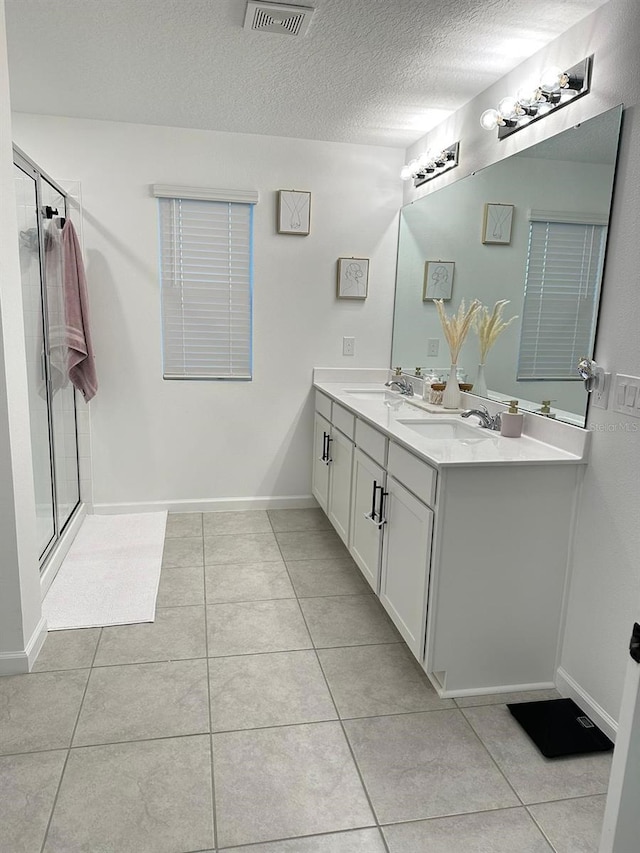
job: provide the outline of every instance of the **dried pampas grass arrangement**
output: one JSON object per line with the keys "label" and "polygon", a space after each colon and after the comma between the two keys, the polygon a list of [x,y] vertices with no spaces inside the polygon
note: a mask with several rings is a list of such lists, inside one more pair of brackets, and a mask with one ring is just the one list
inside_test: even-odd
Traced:
{"label": "dried pampas grass arrangement", "polygon": [[514,316],[505,322],[503,320],[503,314],[505,306],[509,304],[509,300],[500,300],[495,303],[493,310],[490,312],[486,306],[480,305],[478,310],[473,317],[473,325],[478,337],[480,352],[480,363],[484,365],[487,354],[496,341],[498,337],[518,316]]}
{"label": "dried pampas grass arrangement", "polygon": [[477,312],[481,307],[481,303],[477,299],[473,300],[468,309],[465,309],[465,303],[463,299],[456,314],[448,316],[444,308],[444,301],[440,300],[434,300],[445,337],[449,346],[452,364],[457,364],[457,360],[462,347]]}

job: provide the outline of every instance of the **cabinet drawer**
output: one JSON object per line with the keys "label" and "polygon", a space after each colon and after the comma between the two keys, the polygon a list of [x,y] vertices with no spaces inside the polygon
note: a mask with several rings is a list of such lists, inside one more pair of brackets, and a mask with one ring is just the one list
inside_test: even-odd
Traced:
{"label": "cabinet drawer", "polygon": [[356,419],[355,442],[358,447],[381,466],[385,466],[388,439],[383,434],[360,419]]}
{"label": "cabinet drawer", "polygon": [[331,417],[332,411],[331,412],[332,403],[331,399],[323,393],[316,391],[315,394],[315,410],[324,416],[327,420],[331,421]]}
{"label": "cabinet drawer", "polygon": [[332,421],[333,425],[349,438],[353,440],[354,436],[355,416],[345,408],[334,402],[333,407]]}
{"label": "cabinet drawer", "polygon": [[436,470],[401,447],[390,441],[388,463],[387,467],[388,473],[405,486],[410,491],[429,506],[434,506],[435,500],[437,476]]}

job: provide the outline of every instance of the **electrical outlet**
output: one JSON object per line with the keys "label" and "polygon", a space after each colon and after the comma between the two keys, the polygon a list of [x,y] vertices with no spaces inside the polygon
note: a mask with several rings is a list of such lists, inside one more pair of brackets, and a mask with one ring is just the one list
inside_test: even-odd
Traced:
{"label": "electrical outlet", "polygon": [[616,374],[614,382],[614,392],[613,410],[617,412],[635,417],[640,417],[640,377],[633,377],[620,374]]}
{"label": "electrical outlet", "polygon": [[343,356],[355,356],[355,337],[343,337]]}
{"label": "electrical outlet", "polygon": [[427,353],[428,357],[437,357],[439,353],[439,339],[428,339],[427,344]]}
{"label": "electrical outlet", "polygon": [[601,368],[597,368],[596,373],[598,376],[598,388],[592,391],[591,396],[591,401],[594,408],[608,409],[609,396],[611,381],[611,373],[606,373]]}

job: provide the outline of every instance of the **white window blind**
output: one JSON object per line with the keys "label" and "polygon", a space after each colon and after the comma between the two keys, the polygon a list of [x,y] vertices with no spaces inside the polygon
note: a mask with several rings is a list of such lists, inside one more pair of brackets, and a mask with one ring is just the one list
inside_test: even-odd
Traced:
{"label": "white window blind", "polygon": [[517,379],[522,380],[552,380],[577,379],[576,368],[579,359],[591,352],[605,253],[606,229],[605,225],[552,221],[531,221],[525,282],[525,291]]}
{"label": "white window blind", "polygon": [[164,379],[252,379],[252,245],[253,203],[159,197]]}

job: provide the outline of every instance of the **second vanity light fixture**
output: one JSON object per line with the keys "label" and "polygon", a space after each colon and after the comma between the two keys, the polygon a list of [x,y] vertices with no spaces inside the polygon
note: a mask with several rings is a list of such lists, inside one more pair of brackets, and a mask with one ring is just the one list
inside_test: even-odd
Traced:
{"label": "second vanity light fixture", "polygon": [[459,141],[434,154],[430,151],[425,151],[421,155],[404,166],[400,174],[402,180],[414,179],[414,186],[417,187],[427,182],[458,165],[459,155]]}
{"label": "second vanity light fixture", "polygon": [[515,96],[507,96],[500,101],[497,109],[488,109],[481,114],[480,123],[483,128],[490,131],[498,128],[498,138],[502,139],[527,125],[564,106],[589,92],[593,57],[591,56],[564,71],[558,67],[552,67],[543,72],[539,83],[521,88]]}

